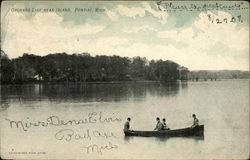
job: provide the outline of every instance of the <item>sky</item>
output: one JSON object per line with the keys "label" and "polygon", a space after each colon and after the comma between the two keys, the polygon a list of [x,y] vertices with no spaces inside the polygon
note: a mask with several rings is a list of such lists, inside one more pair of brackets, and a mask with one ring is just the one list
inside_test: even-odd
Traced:
{"label": "sky", "polygon": [[[72,2],[63,1],[59,2],[32,1],[28,2],[8,2],[4,1],[2,5],[1,12],[1,49],[7,54],[9,58],[15,58],[21,56],[26,53],[44,56],[48,54],[68,52],[68,54],[88,52],[93,56],[98,55],[117,55],[125,57],[134,57],[136,56],[145,57],[149,60],[170,60],[174,61],[190,70],[219,70],[223,69],[234,70],[249,70],[249,14],[248,1],[239,2],[243,9],[237,10],[231,10],[191,11],[179,10],[175,12],[169,8],[165,11],[165,5],[161,4],[160,9],[156,1],[133,1],[127,2],[123,1],[111,2],[82,2],[78,1]],[[209,4],[214,2],[193,2],[189,1],[183,2],[172,2],[172,6],[184,6]],[[229,22],[218,24],[214,21],[218,18],[222,20],[227,18]],[[232,17],[236,17],[241,16],[241,22],[237,20],[233,23],[229,21]],[[233,5],[235,2],[218,1],[224,5]],[[61,9],[65,8],[68,11],[56,11],[57,8]],[[214,18],[213,22],[209,20],[208,15]],[[50,8],[50,12],[43,11]],[[32,8],[38,11],[32,12]],[[26,9],[26,11],[19,11],[22,9]],[[98,12],[94,9],[99,8]]]}

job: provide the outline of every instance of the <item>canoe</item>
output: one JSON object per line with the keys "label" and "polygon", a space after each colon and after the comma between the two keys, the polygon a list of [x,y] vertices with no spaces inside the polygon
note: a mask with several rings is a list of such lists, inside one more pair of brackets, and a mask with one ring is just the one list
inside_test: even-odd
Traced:
{"label": "canoe", "polygon": [[128,130],[124,130],[125,137],[126,136],[133,136],[150,137],[185,137],[200,136],[204,136],[204,125],[200,125],[193,128],[186,128],[170,130],[156,131],[142,131]]}

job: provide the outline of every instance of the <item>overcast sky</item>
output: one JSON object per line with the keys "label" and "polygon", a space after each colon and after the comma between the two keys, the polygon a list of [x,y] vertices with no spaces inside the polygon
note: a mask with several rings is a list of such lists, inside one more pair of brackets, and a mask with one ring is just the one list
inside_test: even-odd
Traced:
{"label": "overcast sky", "polygon": [[[207,70],[228,69],[232,69],[249,70],[249,9],[233,11],[209,11],[201,12],[195,11],[171,12],[159,11],[156,2],[51,2],[7,2],[5,1],[2,6],[1,19],[1,48],[11,59],[22,55],[23,53],[27,53],[39,55],[46,55],[50,53],[60,53],[65,52],[70,54],[75,53],[89,52],[92,56],[99,55],[117,55],[131,57],[138,56],[145,57],[150,60],[155,59],[172,60],[192,70],[209,69]],[[70,8],[70,12],[19,12],[13,11],[13,9],[28,8]],[[243,22],[217,24],[208,20],[208,14],[217,18],[230,18],[241,15]],[[75,8],[92,8],[92,12],[75,12]],[[105,9],[105,12],[94,12],[95,8]],[[243,2],[245,6],[249,6],[247,2]],[[201,4],[206,2],[193,2]],[[192,2],[181,2],[187,4]],[[227,2],[219,2],[224,4]]]}

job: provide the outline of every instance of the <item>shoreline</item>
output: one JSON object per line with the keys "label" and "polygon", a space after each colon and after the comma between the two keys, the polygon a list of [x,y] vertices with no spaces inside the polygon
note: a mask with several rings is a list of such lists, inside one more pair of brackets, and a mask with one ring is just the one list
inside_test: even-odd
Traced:
{"label": "shoreline", "polygon": [[0,86],[17,85],[27,85],[40,84],[45,85],[43,84],[47,85],[64,84],[68,85],[81,84],[114,84],[143,84],[141,83],[148,84],[159,84],[166,83],[164,84],[170,83],[187,82],[209,82],[224,81],[235,80],[233,81],[242,80],[250,80],[250,78],[240,78],[238,79],[225,79],[209,80],[199,79],[198,81],[194,80],[185,80],[169,81],[165,81],[147,80],[143,80],[119,81],[101,81],[83,82],[47,82],[43,81],[39,82],[35,81],[31,82],[19,83],[0,83]]}

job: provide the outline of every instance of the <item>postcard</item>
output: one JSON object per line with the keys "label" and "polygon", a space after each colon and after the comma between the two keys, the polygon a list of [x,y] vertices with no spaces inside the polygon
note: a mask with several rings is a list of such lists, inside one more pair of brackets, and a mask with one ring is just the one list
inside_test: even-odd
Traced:
{"label": "postcard", "polygon": [[1,7],[1,71],[0,143],[1,159],[249,159],[249,4],[245,1],[3,1]]}

